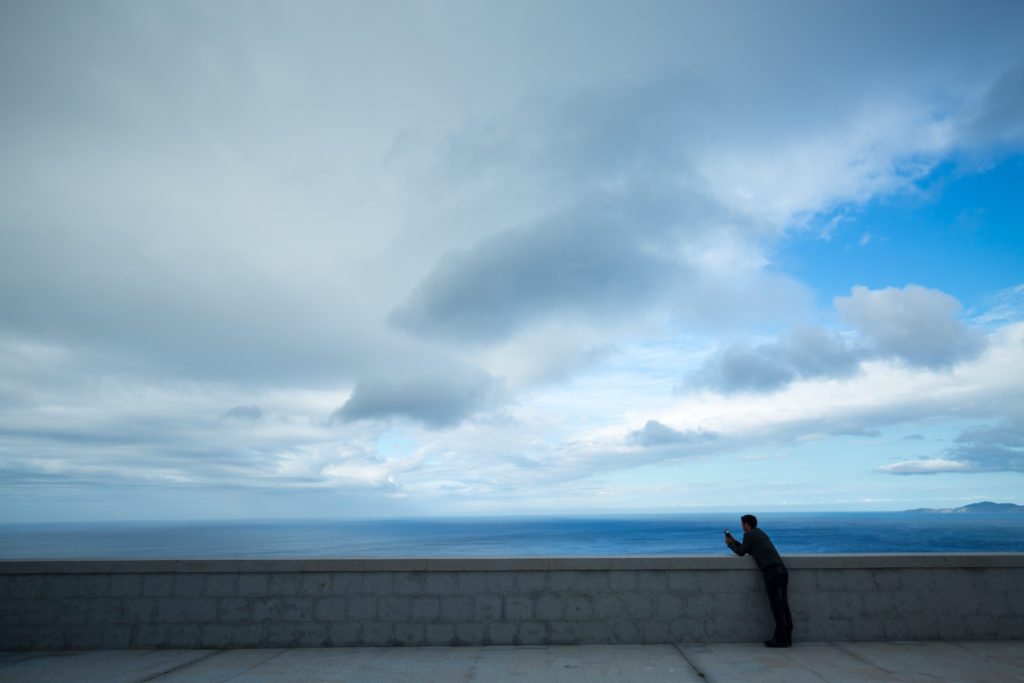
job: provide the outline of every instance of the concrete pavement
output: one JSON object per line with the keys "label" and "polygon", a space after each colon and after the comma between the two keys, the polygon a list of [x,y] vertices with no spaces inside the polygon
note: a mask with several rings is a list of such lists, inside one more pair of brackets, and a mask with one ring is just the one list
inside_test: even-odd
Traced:
{"label": "concrete pavement", "polygon": [[356,681],[360,682],[441,681],[640,681],[647,683],[666,681],[783,681],[789,683],[830,681],[969,682],[1024,681],[1024,641],[969,641],[797,643],[792,649],[772,650],[756,644],[601,645],[514,647],[333,648],[233,650],[163,650],[0,653],[0,681],[33,683],[81,681],[114,682],[161,681],[241,682],[254,681]]}

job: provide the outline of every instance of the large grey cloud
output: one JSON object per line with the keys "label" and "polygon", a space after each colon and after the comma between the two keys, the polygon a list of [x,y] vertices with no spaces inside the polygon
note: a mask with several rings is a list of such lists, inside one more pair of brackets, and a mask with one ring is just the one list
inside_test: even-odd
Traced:
{"label": "large grey cloud", "polygon": [[458,340],[493,341],[504,339],[525,324],[559,313],[571,316],[579,314],[605,317],[628,315],[660,290],[671,288],[675,271],[684,269],[638,239],[629,224],[617,224],[604,218],[577,215],[495,235],[470,249],[447,254],[391,318],[395,325],[415,333]]}
{"label": "large grey cloud", "polygon": [[912,284],[902,289],[891,287],[880,290],[870,290],[862,286],[854,287],[849,297],[836,297],[835,305],[841,316],[868,340],[879,355],[899,359],[912,366],[934,369],[947,369],[959,362],[975,358],[985,349],[985,339],[981,332],[970,328],[956,317],[961,308],[959,301],[944,292]]}
{"label": "large grey cloud", "polygon": [[971,111],[967,113],[961,130],[965,143],[977,145],[1008,145],[1013,149],[1020,149],[1024,144],[1024,63],[1007,71],[997,78],[986,94]]}
{"label": "large grey cloud", "polygon": [[956,444],[949,452],[950,457],[955,460],[968,463],[974,468],[987,471],[1024,471],[1024,425],[1016,422],[992,427],[979,427],[963,431],[956,439]]}
{"label": "large grey cloud", "polygon": [[690,430],[682,431],[671,428],[656,420],[648,420],[642,428],[629,433],[626,439],[628,443],[645,447],[667,446],[716,440],[718,434],[705,430]]}
{"label": "large grey cloud", "polygon": [[842,318],[859,334],[857,339],[849,339],[819,327],[799,326],[777,341],[759,344],[741,341],[721,349],[679,385],[682,390],[704,387],[726,394],[741,392],[773,392],[801,379],[850,377],[858,373],[862,361],[874,358],[894,359],[913,367],[944,371],[959,363],[977,358],[987,345],[982,331],[970,327],[956,318],[961,306],[953,296],[913,284],[901,289],[892,287],[880,290],[870,290],[862,286],[853,287],[850,297],[836,297],[835,305]]}
{"label": "large grey cloud", "polygon": [[863,352],[852,347],[839,336],[820,328],[800,325],[779,341],[756,345],[741,342],[728,347],[714,356],[682,383],[681,388],[708,387],[725,394],[741,392],[768,392],[780,389],[799,379],[850,377],[858,371]]}
{"label": "large grey cloud", "polygon": [[388,372],[364,377],[358,381],[350,398],[332,414],[332,422],[347,422],[369,419],[407,418],[433,428],[451,427],[486,406],[497,397],[501,389],[500,382],[484,371],[474,368],[450,364],[428,368],[412,369],[400,373]]}

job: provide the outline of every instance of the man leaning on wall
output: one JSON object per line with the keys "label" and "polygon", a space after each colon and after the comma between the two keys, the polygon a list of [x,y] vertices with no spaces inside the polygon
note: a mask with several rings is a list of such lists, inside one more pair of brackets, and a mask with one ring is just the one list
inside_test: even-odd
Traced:
{"label": "man leaning on wall", "polygon": [[763,574],[767,593],[775,622],[775,630],[773,638],[764,642],[767,647],[782,648],[791,646],[793,625],[788,602],[788,571],[781,557],[767,534],[757,527],[757,517],[748,514],[741,517],[741,523],[744,533],[742,542],[737,540],[726,530],[725,544],[739,556],[750,554]]}

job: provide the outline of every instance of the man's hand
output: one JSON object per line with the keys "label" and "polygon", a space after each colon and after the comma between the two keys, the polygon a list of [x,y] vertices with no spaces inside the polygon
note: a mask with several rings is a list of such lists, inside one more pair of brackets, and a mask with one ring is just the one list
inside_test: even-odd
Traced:
{"label": "man's hand", "polygon": [[725,543],[726,545],[731,547],[731,542],[733,541],[733,537],[731,535],[727,535],[725,538]]}

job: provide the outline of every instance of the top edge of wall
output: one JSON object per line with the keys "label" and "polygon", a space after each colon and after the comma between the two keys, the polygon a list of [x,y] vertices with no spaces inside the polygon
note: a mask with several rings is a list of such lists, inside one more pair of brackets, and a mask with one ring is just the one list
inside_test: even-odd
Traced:
{"label": "top edge of wall", "polygon": [[[654,556],[578,556],[447,558],[363,558],[311,559],[112,559],[0,560],[0,574],[155,573],[214,573],[416,571],[523,571],[694,570],[755,570],[756,566],[750,558],[731,556],[658,555]],[[789,569],[956,568],[1024,568],[1024,553],[965,553],[943,554],[905,554],[785,555],[784,559]]]}

